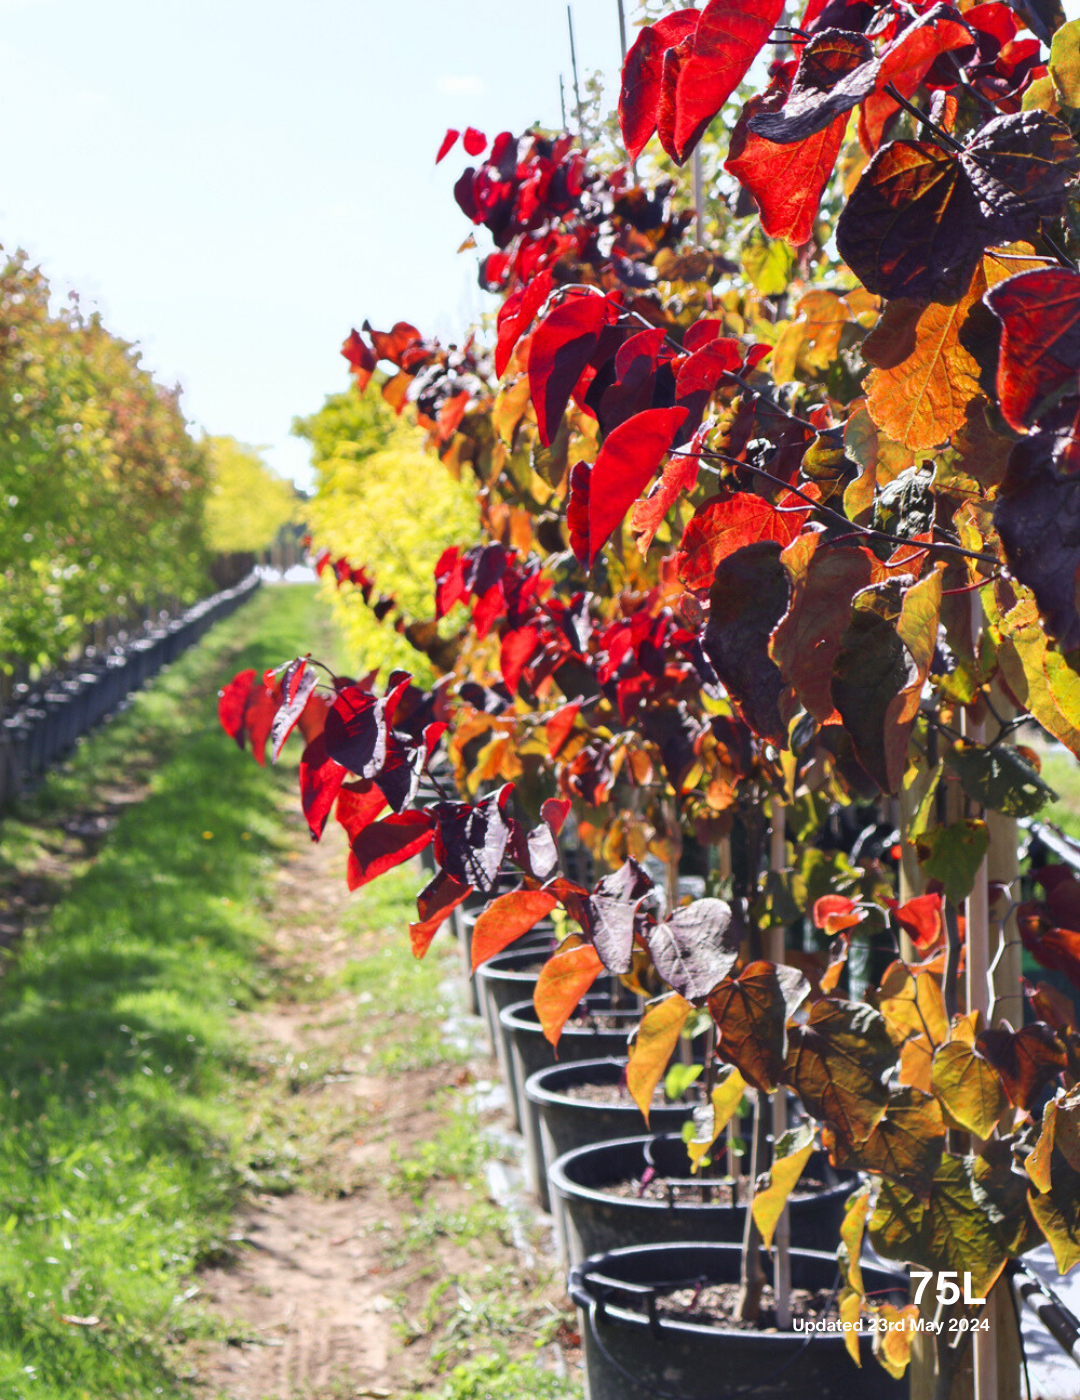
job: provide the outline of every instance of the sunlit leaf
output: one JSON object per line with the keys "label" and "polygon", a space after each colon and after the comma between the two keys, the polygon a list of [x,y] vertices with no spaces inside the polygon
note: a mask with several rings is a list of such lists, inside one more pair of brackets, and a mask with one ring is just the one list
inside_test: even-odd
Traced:
{"label": "sunlit leaf", "polygon": [[627,1068],[627,1088],[640,1109],[648,1126],[652,1098],[678,1043],[680,1034],[692,1010],[691,1004],[676,992],[646,1006],[631,1048]]}

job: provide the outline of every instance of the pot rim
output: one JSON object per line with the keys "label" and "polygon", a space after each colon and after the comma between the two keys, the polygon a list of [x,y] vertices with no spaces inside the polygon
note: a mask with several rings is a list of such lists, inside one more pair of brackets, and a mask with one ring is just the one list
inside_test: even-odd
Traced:
{"label": "pot rim", "polygon": [[[577,1075],[582,1071],[615,1068],[622,1072],[628,1062],[627,1057],[605,1056],[581,1061],[560,1062],[533,1072],[526,1080],[525,1091],[529,1101],[541,1106],[548,1104],[569,1107],[583,1111],[625,1112],[634,1114],[643,1121],[640,1108],[633,1099],[616,1102],[594,1102],[578,1099],[547,1086],[542,1080],[557,1077],[566,1071]],[[682,1109],[688,1114],[694,1108],[695,1104],[665,1104],[654,1108],[652,1112]],[[578,1082],[593,1083],[606,1087],[609,1081],[602,1079],[590,1080],[583,1075]],[[619,1082],[614,1078],[609,1082],[613,1085]]]}
{"label": "pot rim", "polygon": [[536,980],[540,973],[518,971],[512,968],[493,966],[501,958],[512,952],[515,957],[526,955],[533,956],[537,953],[547,951],[539,944],[536,949],[529,948],[506,950],[479,964],[476,970],[476,976],[483,976],[490,979],[501,978],[517,980]]}
{"label": "pot rim", "polygon": [[[528,998],[508,1005],[499,1012],[500,1023],[508,1030],[525,1030],[543,1035],[543,1030],[535,1011],[532,999]],[[623,1027],[606,1027],[595,1029],[571,1025],[568,1021],[561,1031],[562,1036],[581,1036],[594,1037],[600,1034],[618,1034],[623,1032]],[[590,993],[581,999],[587,1005],[592,1003],[595,1010],[610,1010],[610,1006],[596,1006],[597,1000],[610,1001],[607,993]],[[619,1012],[627,1019],[626,1034],[641,1018],[641,1011],[628,1008],[625,1012]]]}
{"label": "pot rim", "polygon": [[[646,1145],[659,1138],[678,1136],[670,1133],[657,1132],[612,1139],[571,1149],[556,1159],[548,1169],[549,1189],[565,1200],[577,1199],[624,1206],[629,1209],[692,1216],[700,1212],[745,1211],[745,1203],[674,1201],[618,1197],[595,1187],[582,1185],[572,1180],[565,1169],[574,1159],[605,1149],[640,1147],[643,1161]],[[852,1182],[839,1184],[804,1198],[819,1202],[828,1202],[849,1195],[857,1179],[853,1177]],[[802,1254],[814,1253],[818,1251],[798,1250]]]}
{"label": "pot rim", "polygon": [[[749,1330],[693,1321],[676,1317],[656,1318],[654,1336],[667,1332],[737,1340],[743,1345],[764,1349],[781,1345],[804,1345],[811,1336],[816,1347],[826,1345],[831,1352],[846,1347],[846,1333],[842,1331],[816,1333]],[[600,1266],[628,1255],[646,1252],[663,1253],[692,1250],[718,1257],[741,1257],[742,1245],[735,1243],[664,1243],[623,1247],[591,1256],[570,1268],[566,1289],[574,1304],[592,1318],[594,1305],[600,1301],[586,1287],[585,1280],[591,1274],[600,1274]],[[632,1329],[650,1329],[652,1325],[648,1312],[637,1312],[616,1303],[603,1302],[603,1314],[614,1321]],[[822,1251],[791,1248],[790,1257],[819,1261],[839,1274],[835,1255]],[[902,1275],[873,1265],[865,1265],[866,1270],[883,1278],[895,1277],[898,1291],[907,1288],[907,1279]],[[687,1283],[700,1281],[700,1272]],[[859,1333],[860,1340],[870,1335]]]}

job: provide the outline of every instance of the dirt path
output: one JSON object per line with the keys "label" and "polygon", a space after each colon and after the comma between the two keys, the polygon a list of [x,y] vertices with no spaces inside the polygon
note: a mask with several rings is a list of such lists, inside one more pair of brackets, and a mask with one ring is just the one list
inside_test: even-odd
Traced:
{"label": "dirt path", "polygon": [[[498,1212],[482,1200],[483,1180],[477,1177],[477,1120],[461,1119],[472,1072],[451,1049],[434,1051],[431,1018],[450,1010],[444,985],[434,1006],[415,998],[403,922],[383,931],[376,926],[379,906],[347,893],[343,877],[346,847],[335,829],[314,846],[297,824],[275,883],[273,964],[287,996],[240,1019],[240,1034],[253,1044],[272,1107],[256,1106],[250,1131],[253,1142],[269,1135],[295,1143],[300,1187],[285,1194],[258,1193],[242,1211],[235,1234],[236,1260],[205,1273],[199,1281],[214,1312],[225,1324],[228,1340],[202,1349],[198,1364],[210,1394],[234,1400],[291,1400],[295,1397],[394,1396],[436,1384],[440,1367],[469,1354],[476,1290],[487,1278],[516,1283],[518,1309],[474,1339],[480,1351],[493,1330],[512,1355],[533,1350],[532,1323],[547,1320],[549,1332],[566,1305],[556,1276],[544,1267],[534,1276],[523,1268]],[[386,966],[394,967],[385,1019],[371,1026]],[[348,972],[368,965],[379,959],[375,983],[358,992]],[[392,1004],[403,982],[408,1005],[404,1012]],[[444,952],[443,975],[455,967],[453,947]]]}

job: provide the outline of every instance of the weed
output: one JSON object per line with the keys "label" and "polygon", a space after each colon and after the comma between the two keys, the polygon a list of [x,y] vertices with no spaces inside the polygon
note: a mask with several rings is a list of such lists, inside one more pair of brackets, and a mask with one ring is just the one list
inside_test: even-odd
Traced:
{"label": "weed", "polygon": [[[448,1374],[443,1388],[438,1394],[438,1400],[581,1400],[582,1390],[579,1381],[561,1377],[530,1362],[513,1361],[502,1351],[496,1354],[488,1354],[455,1366]],[[426,1398],[415,1394],[408,1400],[431,1400],[430,1392]]]}

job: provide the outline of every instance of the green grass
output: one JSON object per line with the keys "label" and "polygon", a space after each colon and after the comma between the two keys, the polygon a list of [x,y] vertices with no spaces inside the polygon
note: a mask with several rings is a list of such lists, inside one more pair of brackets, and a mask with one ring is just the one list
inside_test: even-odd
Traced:
{"label": "green grass", "polygon": [[350,910],[343,922],[343,928],[387,929],[396,935],[360,960],[351,959],[327,989],[353,993],[364,1010],[367,1039],[373,1048],[372,1067],[400,1074],[466,1058],[445,1043],[442,1020],[456,1008],[454,995],[447,991],[446,983],[460,968],[455,947],[448,949],[448,941],[441,935],[424,959],[417,960],[407,953],[403,956],[400,930],[416,917],[417,874],[411,864],[388,872],[365,889],[366,901]]}
{"label": "green grass", "polygon": [[[528,1362],[511,1361],[504,1352],[486,1355],[456,1366],[451,1371],[443,1387],[437,1394],[438,1400],[581,1400],[581,1387],[578,1381],[561,1378]],[[423,1398],[417,1393],[409,1400],[433,1400],[429,1391]]]}
{"label": "green grass", "polygon": [[214,712],[215,689],[239,667],[272,665],[301,650],[325,648],[331,637],[312,588],[268,588],[186,655],[121,717],[80,747],[73,761],[1,829],[0,864],[8,879],[58,849],[54,814],[98,801],[99,788],[135,773],[149,783],[146,798],[124,811],[95,862],[71,879],[60,900],[26,935],[0,989],[0,1394],[7,1400],[62,1400],[191,1395],[174,1370],[172,1347],[185,1329],[185,1285],[195,1264],[221,1252],[243,1179],[236,1154],[241,1124],[227,1090],[230,1075],[251,1073],[238,1057],[229,1027],[230,1009],[257,1001],[268,989],[258,950],[266,932],[267,877],[284,837],[284,791],[295,783],[295,755],[282,773],[261,770],[222,736]]}
{"label": "green grass", "polygon": [[1068,835],[1080,839],[1080,762],[1069,753],[1056,751],[1042,754],[1042,776],[1058,796],[1058,800],[1045,806],[1038,814],[1039,819],[1052,822]]}

